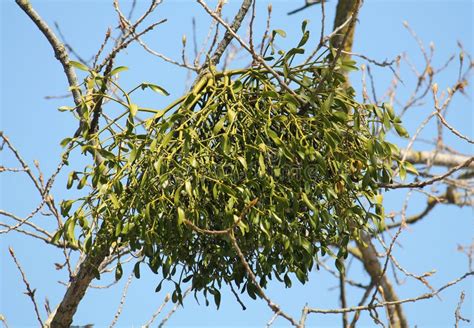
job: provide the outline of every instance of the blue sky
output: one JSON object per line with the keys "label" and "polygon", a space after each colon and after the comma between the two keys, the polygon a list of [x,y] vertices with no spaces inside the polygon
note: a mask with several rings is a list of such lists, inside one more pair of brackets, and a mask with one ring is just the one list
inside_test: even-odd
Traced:
{"label": "blue sky", "polygon": [[[0,15],[1,38],[0,127],[31,165],[37,159],[47,177],[57,166],[61,152],[59,141],[75,132],[77,122],[67,113],[61,113],[56,110],[59,106],[72,104],[70,99],[45,100],[43,96],[67,94],[67,83],[59,63],[55,60],[50,46],[36,28],[11,0],[1,0]],[[405,51],[416,65],[422,66],[422,57],[415,42],[401,24],[406,20],[425,43],[434,42],[436,50],[434,62],[438,67],[457,50],[456,41],[460,40],[468,52],[473,53],[473,1],[383,1],[367,0],[361,11],[355,38],[354,51],[382,61]],[[419,274],[437,268],[430,282],[436,287],[454,279],[468,270],[466,257],[456,250],[458,244],[465,245],[472,242],[472,209],[440,205],[424,221],[413,226],[400,236],[399,241],[404,247],[396,247],[395,255],[405,268]],[[28,327],[37,325],[30,300],[23,294],[24,287],[8,253],[8,246],[13,246],[41,305],[47,296],[53,306],[61,299],[65,288],[56,281],[65,279],[64,273],[55,270],[53,263],[61,257],[61,252],[46,245],[18,234],[0,235],[0,313],[6,317],[11,327]],[[37,1],[31,3],[51,26],[57,21],[68,41],[85,59],[94,54],[102,41],[107,27],[117,24],[111,1]],[[264,326],[273,315],[263,301],[254,301],[243,295],[247,310],[243,312],[227,288],[224,293],[221,307],[217,312],[213,305],[206,307],[201,297],[199,306],[192,296],[185,300],[185,306],[170,319],[169,324],[192,327],[205,326]],[[121,84],[132,87],[144,81],[160,84],[172,93],[168,98],[149,93],[137,95],[136,102],[145,107],[160,108],[185,90],[186,72],[151,56],[135,45],[118,57],[116,65],[127,65],[131,70],[122,73]],[[192,16],[196,17],[199,41],[205,37],[209,20],[202,8],[192,1],[167,1],[159,7],[152,19],[168,18],[167,22],[145,37],[150,46],[173,58],[180,58],[182,34],[186,34],[191,42]],[[269,295],[288,312],[298,317],[305,303],[318,308],[333,308],[338,306],[337,282],[322,270],[313,273],[309,282],[302,287],[296,282],[291,290],[276,284],[270,284]],[[420,327],[450,326],[454,324],[454,312],[461,290],[467,293],[463,309],[465,316],[472,319],[473,281],[468,280],[443,293],[440,298],[405,306],[407,316],[412,325]],[[160,293],[153,292],[161,277],[143,271],[141,280],[133,279],[118,327],[138,326],[146,322],[165,297],[166,285]],[[123,286],[132,267],[125,267],[124,276],[117,286],[109,290],[89,290],[74,319],[77,324],[95,323],[97,327],[108,326],[113,319]],[[0,208],[22,215],[29,213],[38,204],[39,198],[25,177],[17,174],[1,174]],[[284,29],[288,35],[281,43],[282,48],[295,43],[299,36],[301,21],[309,17],[311,29],[319,36],[320,12],[318,5],[290,17],[285,14],[303,1],[288,1],[273,1],[272,28]],[[468,91],[469,96],[457,100],[446,118],[464,134],[473,135],[472,86]],[[74,197],[74,193],[65,189],[65,175],[77,165],[79,169],[85,159],[77,155],[72,165],[64,171],[54,189],[54,195],[57,200]],[[419,123],[433,109],[422,106],[404,116],[404,123],[412,134]],[[400,298],[416,296],[429,291],[419,283],[408,280],[398,288]],[[308,325],[339,327],[341,321],[340,316],[328,315],[313,315],[308,318]],[[265,22],[267,1],[257,1],[256,34],[261,35]],[[400,209],[406,193],[399,192],[386,195],[387,210]],[[473,149],[445,132],[445,141],[463,153],[472,154]],[[352,278],[367,283],[369,277],[354,260],[349,272]],[[414,194],[407,213],[416,213],[425,206],[426,198]],[[414,81],[407,69],[401,74],[406,85],[400,89],[400,95],[406,99]],[[389,70],[375,69],[380,91],[389,83]],[[457,71],[453,69],[439,76],[440,89],[450,85]],[[336,0],[327,3],[328,31],[332,26]],[[360,296],[360,290],[349,289],[349,305],[356,305]],[[3,151],[0,164],[9,167],[15,165],[11,155]],[[226,9],[230,17],[241,1],[231,0]],[[423,135],[431,141],[434,137],[435,125],[429,125]],[[34,221],[46,227],[52,227],[49,217],[38,217]],[[371,319],[364,315],[360,322],[372,326]],[[429,149],[429,144],[415,144],[418,150]],[[406,146],[407,140],[394,139],[401,146]],[[276,325],[286,326],[286,322],[278,318]],[[352,79],[356,87],[360,85],[355,75]],[[136,13],[145,7],[139,4]]]}

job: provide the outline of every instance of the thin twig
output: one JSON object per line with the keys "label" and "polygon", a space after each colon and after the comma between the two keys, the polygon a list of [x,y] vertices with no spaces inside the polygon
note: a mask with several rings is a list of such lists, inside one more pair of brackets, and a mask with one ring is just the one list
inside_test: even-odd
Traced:
{"label": "thin twig", "polygon": [[[346,309],[347,305],[346,297],[345,278],[345,271],[341,272],[339,276],[340,295],[341,307]],[[348,328],[348,322],[347,313],[342,313],[342,327],[346,328],[347,326]]]}
{"label": "thin twig", "polygon": [[[162,328],[170,318],[176,311],[181,304],[179,303],[181,302],[177,302],[175,305],[168,313],[163,319],[158,326],[158,328]],[[185,292],[183,295],[183,299],[191,292],[192,288],[192,286],[190,286]]]}
{"label": "thin twig", "polygon": [[41,318],[35,298],[35,295],[36,289],[32,290],[24,272],[17,259],[15,255],[14,251],[12,247],[9,247],[9,252],[15,263],[21,275],[27,291],[25,293],[31,300],[33,304],[37,319],[40,324],[41,328],[42,327],[44,326],[42,321]]}
{"label": "thin twig", "polygon": [[471,276],[474,275],[474,272],[468,272],[460,277],[444,285],[438,289],[434,292],[430,293],[426,293],[419,296],[418,297],[408,298],[396,301],[390,301],[375,303],[371,305],[363,306],[357,306],[345,308],[335,309],[325,309],[309,308],[308,311],[310,313],[333,314],[338,314],[346,312],[351,312],[371,310],[377,308],[384,307],[388,305],[393,305],[416,302],[425,299],[429,299],[441,293],[445,289],[450,287]]}
{"label": "thin twig", "polygon": [[265,46],[265,41],[268,37],[270,29],[271,17],[272,10],[272,6],[270,3],[267,8],[267,15],[266,26],[264,34],[263,34],[260,46],[260,56],[263,56],[263,54]]}
{"label": "thin twig", "polygon": [[98,60],[104,49],[111,35],[111,31],[110,27],[109,27],[106,32],[104,39],[99,49],[94,58],[94,61],[92,67],[96,67]]}
{"label": "thin twig", "polygon": [[[244,18],[249,10],[253,0],[243,0],[238,12],[234,18],[231,26],[227,25],[216,13],[212,12],[208,6],[201,0],[198,1],[214,19],[226,27],[227,30],[223,38],[218,45],[210,60],[211,65],[216,66],[219,62],[224,52],[232,40],[237,35],[234,33],[238,31]],[[203,65],[203,71],[206,67],[206,65]]]}
{"label": "thin twig", "polygon": [[117,322],[122,311],[128,291],[128,289],[131,283],[134,276],[134,275],[133,271],[129,276],[127,281],[123,289],[119,305],[115,314],[114,318],[109,327],[109,328],[113,328]]}
{"label": "thin twig", "polygon": [[281,78],[279,74],[271,67],[270,67],[262,57],[254,52],[253,54],[250,48],[240,36],[236,34],[236,31],[211,10],[204,2],[203,0],[197,0],[198,2],[205,10],[210,15],[222,25],[226,28],[229,33],[240,43],[243,48],[249,52],[252,56],[257,61],[262,65],[273,75],[280,85],[283,88],[287,91],[299,101],[301,102],[302,100]]}
{"label": "thin twig", "polygon": [[18,5],[31,19],[48,40],[54,51],[56,59],[58,59],[63,67],[63,68],[68,80],[71,92],[73,96],[76,106],[80,106],[81,102],[81,96],[77,88],[77,77],[74,68],[70,64],[70,60],[65,47],[59,40],[51,29],[32,7],[29,0],[15,0]]}
{"label": "thin twig", "polygon": [[232,244],[232,245],[236,252],[249,277],[251,282],[257,290],[259,295],[266,301],[271,310],[288,320],[294,327],[300,327],[297,321],[289,315],[282,311],[281,307],[272,301],[266,294],[261,287],[257,281],[256,277],[245,258],[245,257],[240,248],[234,235],[233,231],[230,231],[228,235]]}
{"label": "thin twig", "polygon": [[447,172],[441,175],[439,175],[431,179],[420,182],[416,182],[404,184],[400,184],[396,183],[392,184],[381,184],[380,186],[384,188],[390,189],[409,188],[421,188],[434,183],[438,181],[440,181],[451,175],[457,171],[463,168],[467,167],[474,161],[474,157],[471,157],[471,158],[447,171]]}
{"label": "thin twig", "polygon": [[460,298],[455,311],[455,328],[458,328],[459,326],[459,321],[463,321],[469,323],[470,323],[470,320],[463,317],[462,318],[461,312],[461,308],[464,301],[465,296],[465,292],[463,290],[460,295]]}
{"label": "thin twig", "polygon": [[161,305],[158,308],[152,315],[152,316],[148,322],[143,325],[144,327],[148,327],[152,325],[152,324],[156,318],[162,311],[171,298],[169,293],[167,294],[166,294],[165,298]]}
{"label": "thin twig", "polygon": [[85,65],[87,65],[88,61],[88,60],[83,59],[74,49],[66,40],[62,32],[58,23],[54,21],[54,25],[57,31],[60,38],[61,38],[62,42],[69,52],[76,57],[79,61]]}

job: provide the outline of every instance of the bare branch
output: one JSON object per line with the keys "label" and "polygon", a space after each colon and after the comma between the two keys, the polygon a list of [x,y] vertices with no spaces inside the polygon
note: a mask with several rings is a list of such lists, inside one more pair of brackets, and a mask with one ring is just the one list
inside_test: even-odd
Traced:
{"label": "bare branch", "polygon": [[142,31],[138,33],[132,32],[128,32],[133,36],[125,40],[117,45],[108,55],[96,69],[100,70],[112,59],[121,51],[128,47],[131,43],[152,30],[157,26],[166,22],[167,20],[168,19],[163,19],[159,21],[152,24],[146,28]]}
{"label": "bare branch", "polygon": [[235,30],[225,22],[221,18],[211,11],[209,7],[205,4],[203,0],[197,0],[205,10],[210,15],[222,25],[226,28],[229,33],[240,43],[242,47],[250,53],[254,59],[260,63],[263,66],[273,75],[280,85],[282,87],[295,97],[299,101],[301,101],[301,98],[283,81],[278,73],[274,69],[270,67],[262,57],[256,53],[251,51],[250,47],[245,42],[241,37],[237,35]]}
{"label": "bare branch", "polygon": [[104,49],[107,43],[110,38],[111,34],[111,30],[112,29],[108,28],[105,35],[104,40],[101,45],[99,49],[94,58],[94,61],[92,66],[95,68],[97,64],[98,60]]}
{"label": "bare branch", "polygon": [[[181,304],[178,301],[175,305],[168,313],[161,322],[158,327],[161,328],[163,327],[170,318],[176,311]],[[192,286],[188,288],[183,295],[183,299],[191,292],[192,288]],[[166,303],[165,301],[164,305]],[[166,299],[165,300],[166,302]]]}
{"label": "bare branch", "polygon": [[68,51],[74,56],[78,59],[78,61],[86,65],[87,65],[88,61],[89,60],[86,60],[76,52],[72,46],[66,40],[66,39],[62,33],[62,32],[58,23],[54,21],[54,25],[62,42]]}
{"label": "bare branch", "polygon": [[129,277],[124,287],[121,297],[119,305],[113,320],[109,327],[109,328],[113,328],[117,322],[122,311],[125,300],[127,295],[128,289],[131,283],[134,276],[134,275],[133,271],[129,276]]}
{"label": "bare branch", "polygon": [[158,308],[153,314],[149,321],[142,326],[147,327],[148,327],[152,325],[152,324],[156,318],[162,311],[171,298],[169,292],[165,297],[164,301],[162,303]]}
{"label": "bare branch", "polygon": [[[235,34],[239,29],[243,20],[245,17],[252,3],[252,0],[243,0],[242,4],[232,23],[229,29],[228,28],[223,38],[218,45],[216,50],[212,56],[210,61],[213,66],[215,66],[219,63],[220,59],[230,43],[235,36]],[[199,0],[198,2],[202,5],[205,6],[203,1]],[[211,16],[216,17],[215,13],[212,13]],[[204,69],[207,67],[206,65],[202,68]]]}
{"label": "bare branch", "polygon": [[457,305],[455,312],[455,328],[458,328],[459,326],[459,322],[462,321],[469,323],[470,323],[470,320],[463,317],[462,316],[460,312],[461,312],[461,308],[464,301],[465,296],[465,292],[463,290],[460,295],[460,299]]}
{"label": "bare branch", "polygon": [[381,184],[381,187],[389,189],[408,188],[421,188],[434,183],[442,180],[463,168],[467,167],[474,161],[474,157],[471,157],[471,158],[447,171],[447,172],[441,175],[435,177],[431,179],[420,182],[416,182],[404,184],[396,184],[398,183],[390,184]]}
{"label": "bare branch", "polygon": [[[72,318],[76,311],[78,306],[91,282],[97,275],[100,265],[107,256],[109,252],[108,244],[102,240],[95,241],[94,245],[96,248],[93,253],[86,257],[84,261],[80,265],[77,274],[71,277],[71,281],[61,302],[49,317],[46,323],[54,327],[63,328],[69,327],[72,322]],[[105,238],[102,231],[97,232],[97,238],[101,239]]]}
{"label": "bare branch", "polygon": [[81,96],[77,88],[77,77],[74,68],[70,64],[68,55],[65,46],[59,40],[51,29],[46,23],[33,8],[28,0],[16,0],[16,2],[21,9],[27,14],[45,36],[54,50],[56,59],[59,60],[62,66],[67,77],[68,81],[76,106],[79,106],[81,102]]}
{"label": "bare branch", "polygon": [[[469,156],[449,154],[447,153],[442,153],[430,151],[417,151],[401,149],[400,152],[400,158],[405,158],[409,162],[413,164],[430,164],[436,166],[454,167],[462,164],[469,160]],[[470,162],[465,168],[474,169],[474,163]]]}
{"label": "bare branch", "polygon": [[306,2],[303,6],[293,10],[287,13],[287,15],[292,15],[304,10],[316,4],[323,3],[324,3],[325,0],[306,0]]}
{"label": "bare branch", "polygon": [[9,247],[9,252],[15,263],[22,277],[22,279],[25,285],[27,290],[25,293],[31,300],[33,304],[37,319],[40,324],[41,327],[43,327],[43,323],[40,316],[37,304],[35,299],[35,295],[36,289],[32,290],[24,272],[19,263],[12,248],[13,247]]}
{"label": "bare branch", "polygon": [[[346,293],[345,282],[345,273],[343,270],[340,274],[339,279],[340,299],[342,309],[347,307]],[[342,316],[342,327],[348,327],[348,322],[347,313],[343,313]]]}
{"label": "bare branch", "polygon": [[287,314],[283,312],[279,305],[275,304],[265,293],[257,281],[256,277],[245,258],[244,254],[242,252],[232,231],[228,235],[233,246],[252,283],[253,283],[259,294],[267,303],[271,310],[288,320],[290,323],[296,327],[299,327],[297,321]]}
{"label": "bare branch", "polygon": [[471,144],[474,144],[474,140],[473,140],[462,134],[449,124],[443,116],[440,111],[439,107],[436,107],[437,110],[436,113],[437,116],[445,127],[449,129],[452,133]]}
{"label": "bare branch", "polygon": [[[375,247],[372,242],[370,236],[364,233],[362,236],[362,242],[358,242],[357,245],[361,255],[363,264],[365,269],[369,274],[374,285],[374,286],[379,286],[380,285],[384,293],[385,299],[391,302],[397,302],[398,298],[392,285],[388,279],[384,274],[384,270],[381,266],[377,257],[377,253]],[[408,327],[401,305],[397,305],[396,311],[399,321],[401,327]],[[385,306],[389,306],[389,304],[385,304]],[[374,290],[377,292],[377,288]]]}
{"label": "bare branch", "polygon": [[434,292],[428,293],[423,294],[417,297],[402,299],[403,300],[381,302],[370,305],[364,306],[357,306],[345,308],[335,309],[325,309],[309,308],[308,311],[310,313],[333,314],[338,314],[346,312],[352,312],[370,310],[377,308],[384,307],[388,305],[398,305],[406,303],[410,303],[426,299],[432,298],[436,296],[446,289],[473,275],[474,275],[474,272],[467,272],[462,276],[444,285],[438,289]]}

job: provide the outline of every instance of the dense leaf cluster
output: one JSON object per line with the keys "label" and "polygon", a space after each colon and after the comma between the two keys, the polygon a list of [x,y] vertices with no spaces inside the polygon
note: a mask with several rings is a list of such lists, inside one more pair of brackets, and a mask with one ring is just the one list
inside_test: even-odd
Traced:
{"label": "dense leaf cluster", "polygon": [[[276,59],[268,57],[274,72],[258,66],[236,71],[218,72],[212,69],[198,81],[190,93],[177,100],[166,109],[143,121],[137,121],[136,116],[139,111],[150,111],[131,103],[126,92],[126,128],[116,130],[111,122],[102,134],[69,140],[103,158],[101,163],[80,173],[74,171],[70,176],[69,187],[77,180],[80,188],[87,184],[92,191],[79,201],[75,213],[69,214],[73,201],[63,202],[63,214],[70,217],[64,229],[56,235],[93,252],[93,240],[97,233],[106,234],[108,243],[116,248],[127,244],[139,258],[135,266],[135,275],[140,276],[140,264],[145,263],[157,274],[176,283],[175,300],[180,300],[182,283],[191,282],[194,290],[213,294],[219,304],[221,284],[235,284],[255,299],[256,292],[226,234],[213,234],[209,231],[232,230],[247,261],[263,287],[273,277],[290,286],[292,272],[302,282],[306,281],[317,257],[329,254],[335,257],[337,263],[347,256],[348,241],[359,239],[361,231],[368,231],[383,220],[381,202],[378,192],[380,184],[391,182],[397,148],[384,139],[385,132],[394,125],[399,134],[406,134],[390,107],[361,104],[355,100],[354,89],[346,87],[344,71],[355,68],[352,61],[341,59],[333,66],[334,53],[330,51],[307,63],[293,64],[310,35],[303,25],[303,39],[298,46]],[[153,84],[141,84],[142,88],[150,87],[159,92],[166,92]],[[79,224],[81,235],[76,238],[75,229]],[[282,87],[275,74],[290,88]],[[116,273],[118,279],[122,272],[120,264]],[[99,143],[90,143],[91,138],[99,138]]]}

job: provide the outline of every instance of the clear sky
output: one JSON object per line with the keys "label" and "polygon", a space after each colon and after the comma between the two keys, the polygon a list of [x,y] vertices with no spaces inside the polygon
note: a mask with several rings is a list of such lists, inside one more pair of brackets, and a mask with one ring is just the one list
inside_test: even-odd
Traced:
{"label": "clear sky", "polygon": [[[44,37],[12,0],[0,0],[0,57],[0,106],[1,110],[0,127],[22,153],[29,164],[38,159],[46,177],[56,168],[61,154],[60,140],[74,133],[78,123],[68,114],[56,111],[59,106],[72,104],[70,99],[45,100],[45,96],[67,94],[67,83],[60,65]],[[406,20],[426,44],[433,40],[436,50],[434,63],[439,66],[457,50],[456,40],[461,41],[468,52],[473,51],[473,1],[366,0],[361,11],[355,38],[354,51],[381,61],[406,51],[413,63],[422,69],[422,57],[416,44],[401,23]],[[456,250],[457,246],[472,243],[472,209],[440,205],[424,221],[413,226],[401,235],[395,254],[401,264],[410,271],[419,274],[436,268],[437,272],[430,280],[433,286],[438,287],[468,271],[467,258]],[[11,327],[32,327],[37,325],[30,300],[23,294],[24,286],[8,253],[8,246],[13,246],[41,305],[48,298],[52,306],[56,305],[64,293],[64,287],[56,282],[67,278],[63,272],[55,271],[53,263],[62,257],[61,252],[41,242],[14,233],[0,236],[0,313],[6,317]],[[111,1],[56,1],[32,0],[32,4],[51,26],[56,20],[66,38],[84,58],[88,58],[96,52],[108,26],[115,27],[116,19]],[[202,298],[200,307],[192,297],[186,298],[184,306],[170,319],[169,324],[191,327],[206,326],[264,326],[273,315],[264,302],[241,296],[248,309],[243,312],[228,289],[224,288],[221,308],[217,311],[213,305],[206,307]],[[128,66],[130,70],[122,74],[121,83],[132,87],[144,81],[160,84],[172,93],[168,99],[154,94],[140,94],[135,101],[145,107],[160,108],[186,89],[186,72],[147,54],[139,46],[132,46],[119,57],[116,64]],[[209,20],[201,7],[192,1],[167,0],[159,7],[152,19],[168,18],[167,22],[145,37],[150,46],[173,58],[180,58],[181,38],[185,33],[191,41],[192,17],[196,17],[199,41],[205,37]],[[269,295],[288,312],[298,317],[305,303],[317,308],[333,308],[338,306],[337,282],[322,270],[313,272],[307,285],[296,283],[291,290],[274,283],[269,285]],[[462,289],[467,293],[462,313],[473,320],[473,285],[471,279],[443,292],[440,297],[404,306],[410,323],[419,327],[445,327],[454,325],[454,312]],[[143,269],[141,280],[133,280],[118,326],[129,327],[145,323],[165,297],[166,284],[160,294],[153,291],[161,278]],[[123,278],[115,287],[108,290],[89,290],[75,317],[75,324],[94,323],[97,327],[108,326],[112,320],[118,305],[123,286],[132,268],[126,265]],[[0,177],[1,189],[0,208],[24,216],[37,206],[39,198],[24,175],[3,173]],[[301,20],[309,17],[315,36],[319,35],[321,14],[318,5],[290,17],[285,14],[304,2],[299,0],[273,2],[272,27],[286,30],[288,37],[280,44],[283,49],[299,37]],[[472,86],[467,97],[458,99],[448,115],[449,121],[465,134],[473,136]],[[419,283],[408,280],[398,287],[400,298],[417,296],[430,290]],[[404,121],[410,133],[415,132],[418,123],[433,109],[421,106],[405,117]],[[328,315],[309,316],[308,325],[323,327],[340,327],[340,316]],[[55,200],[75,197],[74,192],[65,190],[65,174],[74,168],[74,163],[59,179],[54,189]],[[260,36],[264,29],[267,1],[257,2],[256,32]],[[399,210],[405,196],[405,192],[386,195],[387,210]],[[466,154],[472,154],[474,149],[445,133],[445,142]],[[369,277],[354,260],[349,272],[353,279],[368,283]],[[401,73],[406,85],[399,92],[405,100],[413,86],[413,77],[407,68]],[[416,194],[410,202],[408,213],[416,213],[425,206],[425,198]],[[382,92],[389,81],[389,70],[377,69],[375,73]],[[457,71],[453,69],[439,77],[440,88],[450,85]],[[327,3],[328,30],[332,27],[336,0]],[[349,305],[356,305],[361,295],[360,290],[349,288]],[[0,165],[10,167],[15,165],[11,155],[2,151]],[[226,10],[228,17],[236,11],[241,1],[230,0]],[[46,227],[52,227],[49,217],[38,217],[34,221]],[[428,127],[423,137],[433,140],[435,125]],[[372,327],[372,320],[364,315],[359,322]],[[140,0],[136,13],[142,11],[146,2]],[[416,144],[418,150],[429,149],[429,145]],[[78,169],[85,160],[76,155]],[[395,139],[400,146],[406,146],[407,140]],[[278,318],[276,325],[286,326],[286,322]],[[352,81],[359,86],[356,75]],[[164,313],[171,308],[169,303]]]}

